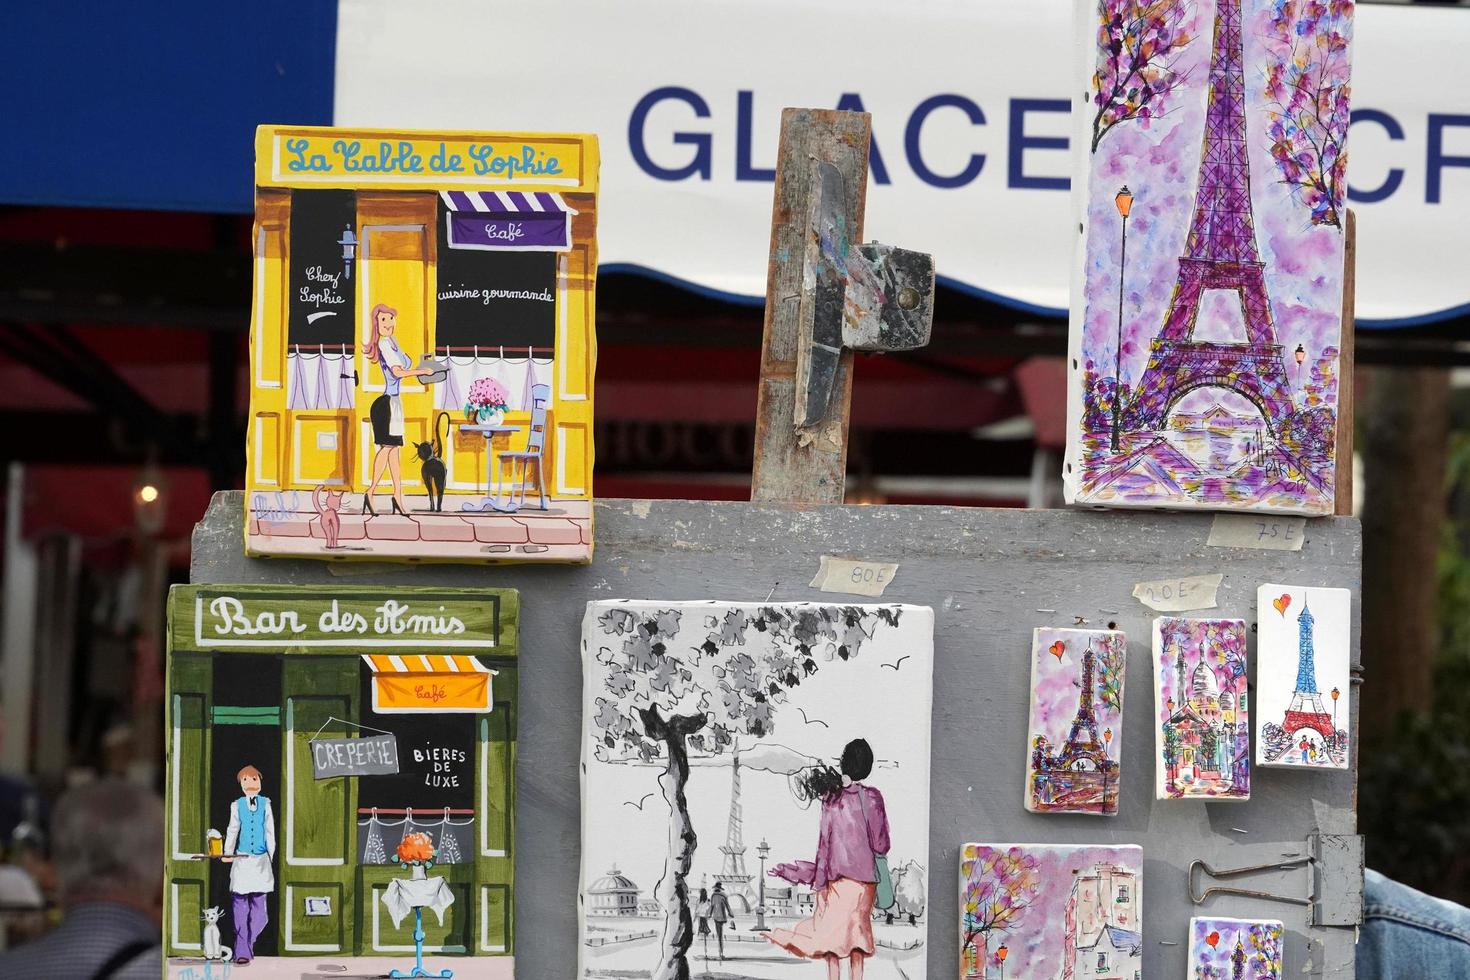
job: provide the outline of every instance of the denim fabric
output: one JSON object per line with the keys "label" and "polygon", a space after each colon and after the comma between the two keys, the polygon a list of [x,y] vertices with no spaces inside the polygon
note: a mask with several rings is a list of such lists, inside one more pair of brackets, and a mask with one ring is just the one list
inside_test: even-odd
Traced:
{"label": "denim fabric", "polygon": [[1361,980],[1456,980],[1470,977],[1470,909],[1432,897],[1386,878],[1375,871],[1367,870],[1365,876],[1365,899],[1364,920],[1357,951],[1357,977]]}

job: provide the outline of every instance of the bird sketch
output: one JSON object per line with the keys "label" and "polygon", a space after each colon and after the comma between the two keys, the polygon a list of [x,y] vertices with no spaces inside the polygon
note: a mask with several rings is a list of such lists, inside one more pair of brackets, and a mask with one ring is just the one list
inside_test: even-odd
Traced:
{"label": "bird sketch", "polygon": [[898,671],[905,660],[910,659],[910,655],[905,655],[898,658],[896,662],[891,664],[882,662],[881,667],[892,669]]}

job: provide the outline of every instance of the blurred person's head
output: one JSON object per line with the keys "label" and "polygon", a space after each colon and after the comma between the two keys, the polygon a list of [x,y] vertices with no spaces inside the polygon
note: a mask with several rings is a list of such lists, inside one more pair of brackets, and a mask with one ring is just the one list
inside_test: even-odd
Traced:
{"label": "blurred person's head", "polygon": [[129,906],[161,922],[163,875],[163,804],[151,791],[111,777],[68,790],[57,803],[53,817],[52,844],[57,886],[63,906],[70,907],[84,902],[103,901]]}
{"label": "blurred person's head", "polygon": [[136,749],[136,739],[133,728],[130,724],[122,723],[109,727],[101,737],[102,762],[105,775],[127,778],[133,763]]}

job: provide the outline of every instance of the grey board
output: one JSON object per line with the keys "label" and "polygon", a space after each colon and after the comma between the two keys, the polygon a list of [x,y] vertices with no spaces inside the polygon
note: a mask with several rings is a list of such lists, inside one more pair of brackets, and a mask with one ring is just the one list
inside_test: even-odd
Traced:
{"label": "grey board", "polygon": [[[1220,868],[1262,864],[1306,853],[1310,833],[1355,834],[1356,758],[1352,773],[1257,769],[1248,803],[1153,800],[1149,611],[1130,596],[1134,582],[1182,575],[1223,573],[1216,614],[1255,620],[1255,588],[1265,582],[1360,589],[1361,539],[1356,519],[1310,520],[1301,552],[1209,548],[1210,515],[881,506],[792,510],[773,505],[674,501],[603,501],[596,507],[596,558],[590,566],[354,565],[243,556],[242,495],[219,493],[193,536],[193,583],[357,583],[505,587],[521,589],[523,654],[517,795],[516,931],[518,976],[531,980],[570,980],[575,975],[579,844],[579,630],[585,602],[605,598],[855,601],[808,588],[821,554],[899,561],[900,570],[882,599],[930,605],[936,612],[928,974],[934,980],[957,976],[957,860],[963,841],[1140,844],[1145,854],[1144,977],[1173,980],[1186,976],[1187,920],[1193,914],[1283,919],[1288,933],[1284,977],[1353,977],[1354,929],[1310,927],[1304,907],[1215,895],[1199,910],[1189,904],[1185,870],[1196,857]],[[1072,624],[1079,615],[1095,625],[1115,621],[1129,636],[1129,657],[1123,792],[1115,818],[1028,814],[1022,806],[1030,633],[1034,626]],[[1233,883],[1304,897],[1310,892],[1310,870],[1297,868]],[[1352,635],[1354,665],[1360,662],[1356,599]],[[1356,745],[1358,705],[1356,688],[1349,703]]]}

